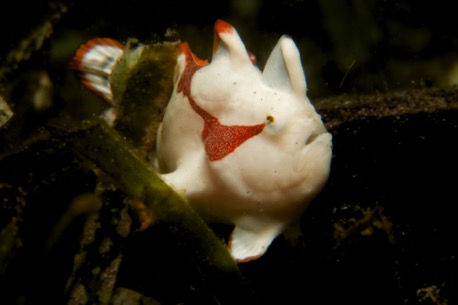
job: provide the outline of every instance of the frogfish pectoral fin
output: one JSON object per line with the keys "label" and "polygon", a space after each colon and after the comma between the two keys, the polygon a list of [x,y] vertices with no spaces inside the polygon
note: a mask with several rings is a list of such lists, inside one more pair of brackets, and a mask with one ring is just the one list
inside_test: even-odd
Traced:
{"label": "frogfish pectoral fin", "polygon": [[282,226],[270,226],[263,230],[257,230],[255,231],[236,226],[231,235],[228,247],[231,255],[238,263],[245,262],[257,259],[263,255],[272,242],[282,231]]}

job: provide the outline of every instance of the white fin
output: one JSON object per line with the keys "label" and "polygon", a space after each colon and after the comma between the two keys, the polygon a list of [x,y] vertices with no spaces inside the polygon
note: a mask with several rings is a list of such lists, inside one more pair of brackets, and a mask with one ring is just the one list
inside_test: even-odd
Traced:
{"label": "white fin", "polygon": [[121,57],[124,51],[124,46],[120,43],[114,40],[107,38],[96,38],[82,45],[77,51],[70,65],[72,69],[76,70],[83,84],[90,89],[104,98],[108,103],[113,104],[113,94],[111,89],[110,80],[113,68]]}
{"label": "white fin", "polygon": [[216,60],[227,59],[231,62],[236,64],[247,63],[253,63],[252,62],[243,42],[235,29],[229,24],[221,20],[217,20],[214,27],[215,31],[213,50],[212,62]]}
{"label": "white fin", "polygon": [[253,231],[236,226],[231,235],[229,243],[229,249],[232,256],[237,262],[245,262],[257,259],[264,254],[271,243],[282,231],[282,227],[269,224],[265,224],[265,229]]}
{"label": "white fin", "polygon": [[289,92],[293,92],[301,96],[305,96],[307,87],[298,49],[292,39],[287,36],[282,36],[269,57],[265,66],[262,77],[263,82],[267,85],[282,91]]}

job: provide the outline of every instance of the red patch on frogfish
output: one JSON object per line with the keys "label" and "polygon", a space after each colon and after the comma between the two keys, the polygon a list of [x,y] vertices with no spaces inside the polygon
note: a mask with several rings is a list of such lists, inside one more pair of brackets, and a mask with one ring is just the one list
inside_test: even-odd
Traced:
{"label": "red patch on frogfish", "polygon": [[215,23],[214,27],[215,31],[215,34],[226,33],[232,33],[234,30],[232,26],[228,23],[222,20],[217,20]]}
{"label": "red patch on frogfish", "polygon": [[224,125],[220,123],[218,119],[201,108],[195,101],[191,95],[191,81],[195,72],[204,66],[206,62],[200,60],[191,52],[187,44],[183,43],[180,48],[180,53],[184,54],[186,59],[186,65],[177,86],[177,93],[181,92],[187,97],[191,107],[195,112],[201,116],[204,121],[204,127],[201,136],[208,158],[212,161],[220,160],[234,151],[238,147],[246,141],[262,132],[266,124],[264,123],[250,126],[242,125]]}

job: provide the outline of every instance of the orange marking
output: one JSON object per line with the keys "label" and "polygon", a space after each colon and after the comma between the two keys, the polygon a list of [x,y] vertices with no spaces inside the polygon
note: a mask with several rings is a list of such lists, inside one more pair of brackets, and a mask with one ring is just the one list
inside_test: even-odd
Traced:
{"label": "orange marking", "polygon": [[191,51],[187,42],[184,42],[180,44],[179,50],[179,54],[185,54],[186,58],[188,58],[188,56],[192,57],[193,60],[195,64],[196,64],[199,66],[204,66],[208,64],[208,60],[204,60],[200,59]]}
{"label": "orange marking", "polygon": [[224,33],[232,33],[234,30],[232,26],[228,23],[224,21],[220,20],[217,20],[215,23],[214,27],[214,31],[213,50],[213,54],[215,53],[218,46],[220,42],[220,39],[219,34]]}
{"label": "orange marking", "polygon": [[204,66],[199,64],[204,61],[196,61],[195,57],[190,50],[188,44],[181,44],[180,52],[185,54],[186,58],[186,66],[180,78],[177,88],[177,92],[182,92],[187,98],[192,108],[204,121],[204,127],[202,131],[201,136],[208,158],[212,161],[220,160],[234,151],[238,147],[250,138],[255,136],[262,132],[266,124],[264,123],[256,125],[247,126],[243,125],[224,125],[220,123],[218,119],[204,110],[196,103],[191,94],[191,81],[194,73]]}
{"label": "orange marking", "polygon": [[215,23],[214,28],[216,33],[220,34],[221,33],[232,33],[234,30],[234,28],[228,23],[222,20],[217,20]]}

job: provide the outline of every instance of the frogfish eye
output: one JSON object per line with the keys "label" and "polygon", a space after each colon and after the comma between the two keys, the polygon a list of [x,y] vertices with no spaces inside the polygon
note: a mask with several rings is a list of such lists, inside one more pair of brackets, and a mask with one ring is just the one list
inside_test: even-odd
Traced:
{"label": "frogfish eye", "polygon": [[274,117],[272,115],[268,115],[266,118],[267,124],[272,124],[274,121]]}

